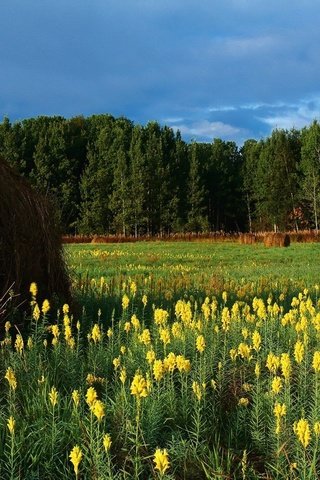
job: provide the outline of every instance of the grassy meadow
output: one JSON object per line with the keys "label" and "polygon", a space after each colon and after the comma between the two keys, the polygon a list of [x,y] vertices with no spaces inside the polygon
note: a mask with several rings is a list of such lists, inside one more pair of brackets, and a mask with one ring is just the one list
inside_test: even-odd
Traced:
{"label": "grassy meadow", "polygon": [[86,244],[65,246],[66,256],[72,277],[75,300],[74,306],[62,305],[56,312],[47,301],[38,305],[36,284],[30,290],[31,313],[28,332],[19,332],[8,318],[1,343],[0,456],[0,478],[7,479],[179,479],[320,479],[320,353],[319,248],[318,244],[293,244],[288,248],[266,248],[262,245],[240,245],[230,242],[140,242],[106,245]]}

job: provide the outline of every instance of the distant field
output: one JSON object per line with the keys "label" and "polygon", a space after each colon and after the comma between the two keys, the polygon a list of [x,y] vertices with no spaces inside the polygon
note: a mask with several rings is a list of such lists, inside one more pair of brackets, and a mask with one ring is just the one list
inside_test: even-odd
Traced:
{"label": "distant field", "polygon": [[75,278],[86,277],[98,279],[103,275],[107,281],[112,277],[118,280],[125,276],[136,277],[141,280],[149,276],[160,282],[164,280],[166,285],[170,285],[172,279],[180,279],[181,286],[195,287],[199,290],[206,290],[211,288],[239,288],[252,282],[278,290],[282,288],[298,289],[304,287],[310,288],[320,282],[319,268],[320,264],[320,244],[312,244],[296,243],[287,248],[267,248],[260,244],[252,245],[240,245],[236,243],[170,242],[141,242],[141,243],[97,245],[90,244],[70,245],[65,246],[68,263]]}

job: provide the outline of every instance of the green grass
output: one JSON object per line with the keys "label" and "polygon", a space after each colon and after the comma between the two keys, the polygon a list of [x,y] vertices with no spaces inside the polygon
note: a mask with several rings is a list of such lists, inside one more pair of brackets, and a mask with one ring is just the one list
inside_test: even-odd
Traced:
{"label": "green grass", "polygon": [[[168,271],[178,274],[203,275],[207,278],[218,277],[226,281],[234,280],[239,283],[244,281],[256,282],[266,277],[270,282],[279,281],[289,281],[293,283],[303,283],[311,287],[319,281],[320,248],[318,244],[293,244],[288,248],[267,248],[262,245],[242,245],[234,243],[176,242],[143,242],[137,243],[98,245],[86,244],[65,246],[68,261],[74,273],[82,276],[87,274],[91,277],[122,275],[155,275],[159,277],[167,276]],[[97,251],[97,257],[92,253]]]}

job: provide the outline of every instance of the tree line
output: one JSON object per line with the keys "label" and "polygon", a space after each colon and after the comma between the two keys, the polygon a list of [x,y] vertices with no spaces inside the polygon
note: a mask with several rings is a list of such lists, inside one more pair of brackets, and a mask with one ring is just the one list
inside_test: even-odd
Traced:
{"label": "tree line", "polygon": [[248,139],[240,148],[235,142],[216,139],[209,143],[183,141],[179,132],[151,121],[146,126],[136,125],[125,117],[115,118],[110,115],[94,115],[86,118],[81,116],[66,119],[60,116],[31,118],[12,123],[5,117],[0,125],[0,155],[33,184],[38,191],[50,197],[55,204],[64,233],[89,234],[159,235],[178,232],[285,230],[290,229],[319,228],[320,182],[320,124],[316,121],[301,130],[274,130],[269,137],[259,140]]}

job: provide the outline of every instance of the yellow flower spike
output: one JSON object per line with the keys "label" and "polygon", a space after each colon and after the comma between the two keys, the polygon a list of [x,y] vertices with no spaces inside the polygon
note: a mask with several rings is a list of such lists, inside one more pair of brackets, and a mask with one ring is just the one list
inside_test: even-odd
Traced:
{"label": "yellow flower spike", "polygon": [[238,405],[243,407],[247,407],[249,404],[249,399],[244,397],[241,397],[238,402]]}
{"label": "yellow flower spike", "polygon": [[110,448],[111,448],[112,442],[110,434],[108,434],[108,433],[104,435],[103,440],[103,445],[106,453],[109,452]]}
{"label": "yellow flower spike", "polygon": [[305,449],[307,448],[310,442],[311,438],[311,433],[308,421],[304,419],[300,419],[299,421],[294,423],[293,429],[298,439],[302,445]]}
{"label": "yellow flower spike", "polygon": [[94,325],[91,332],[91,338],[95,344],[101,341],[102,337],[102,333],[99,325],[98,324],[94,324]]}
{"label": "yellow flower spike", "polygon": [[12,368],[10,367],[8,367],[6,371],[5,378],[8,381],[10,389],[15,390],[17,387],[17,382],[15,374]]}
{"label": "yellow flower spike", "polygon": [[97,393],[94,387],[89,387],[86,393],[86,401],[89,407],[91,408],[96,400],[97,400]]}
{"label": "yellow flower spike", "polygon": [[255,330],[252,335],[252,344],[255,351],[258,352],[260,350],[261,346],[261,337],[260,333],[256,330]]}
{"label": "yellow flower spike", "polygon": [[155,324],[159,326],[163,326],[166,324],[169,317],[169,313],[165,310],[160,308],[156,308],[154,312],[154,320]]}
{"label": "yellow flower spike", "polygon": [[130,333],[129,332],[131,328],[131,323],[129,322],[125,322],[124,326],[124,330],[126,333]]}
{"label": "yellow flower spike", "polygon": [[8,334],[11,327],[11,325],[10,321],[6,321],[5,324],[5,330],[6,334]]}
{"label": "yellow flower spike", "polygon": [[59,326],[56,324],[51,326],[51,331],[53,335],[57,340],[60,334]]}
{"label": "yellow flower spike", "polygon": [[288,383],[290,379],[291,371],[292,370],[291,365],[290,355],[287,353],[282,353],[280,359],[281,364],[281,368],[282,374],[285,379],[286,383]]}
{"label": "yellow flower spike", "polygon": [[316,373],[319,373],[320,371],[320,351],[315,351],[313,356],[312,367]]}
{"label": "yellow flower spike", "polygon": [[125,354],[127,350],[126,346],[121,346],[120,349],[121,354],[124,355],[125,355]]}
{"label": "yellow flower spike", "polygon": [[283,386],[281,377],[277,376],[275,376],[272,381],[271,390],[273,394],[279,394]]}
{"label": "yellow flower spike", "polygon": [[78,390],[73,390],[72,394],[71,397],[72,395],[72,400],[75,407],[75,408],[79,408],[78,407],[80,403],[80,395]]}
{"label": "yellow flower spike", "polygon": [[259,363],[257,362],[255,366],[255,374],[256,378],[259,378],[261,373],[261,368]]}
{"label": "yellow flower spike", "polygon": [[147,297],[148,296],[144,294],[142,298],[142,302],[145,309],[146,306],[148,301]]}
{"label": "yellow flower spike", "polygon": [[63,314],[65,315],[69,313],[69,306],[68,304],[64,304],[62,308]]}
{"label": "yellow flower spike", "polygon": [[139,341],[145,345],[146,346],[150,344],[151,342],[151,337],[150,330],[148,329],[144,329],[142,333],[139,336]]}
{"label": "yellow flower spike", "polygon": [[166,449],[160,450],[162,449],[157,448],[155,452],[153,461],[155,464],[155,469],[159,472],[161,476],[165,474],[165,472],[169,469],[170,465],[169,459],[168,458],[168,454]]}
{"label": "yellow flower spike", "polygon": [[113,359],[113,365],[115,370],[117,370],[120,366],[120,357],[117,357]]}
{"label": "yellow flower spike", "polygon": [[194,381],[193,380],[192,387],[193,392],[199,402],[202,398],[202,390],[201,386],[198,382]]}
{"label": "yellow flower spike", "polygon": [[132,315],[131,319],[131,323],[134,328],[136,331],[140,329],[140,322],[136,315],[134,315],[136,314]]}
{"label": "yellow flower spike", "polygon": [[146,356],[146,360],[147,360],[149,364],[151,364],[155,361],[156,357],[156,355],[154,351],[155,350],[149,350],[148,352],[147,350]]}
{"label": "yellow flower spike", "polygon": [[315,421],[313,428],[315,434],[318,438],[320,435],[320,421],[316,422]]}
{"label": "yellow flower spike", "polygon": [[271,373],[276,374],[277,371],[280,366],[280,358],[272,353],[273,352],[270,352],[267,357],[266,366],[269,370]]}
{"label": "yellow flower spike", "polygon": [[300,364],[302,361],[304,357],[304,354],[305,348],[303,344],[300,340],[298,340],[295,345],[294,350],[294,357],[297,363]]}
{"label": "yellow flower spike", "polygon": [[36,283],[34,282],[33,281],[30,285],[29,292],[31,293],[32,297],[36,297],[38,292],[38,288]]}
{"label": "yellow flower spike", "polygon": [[109,339],[113,336],[113,332],[112,328],[108,328],[107,333],[107,335]]}
{"label": "yellow flower spike", "polygon": [[27,344],[28,349],[31,350],[33,347],[33,341],[31,337],[28,337]]}
{"label": "yellow flower spike", "polygon": [[11,435],[14,435],[15,429],[15,422],[16,424],[14,417],[12,416],[10,416],[7,422],[7,426]]}
{"label": "yellow flower spike", "polygon": [[125,293],[122,298],[122,306],[123,310],[126,310],[128,307],[130,302],[129,298]]}
{"label": "yellow flower spike", "polygon": [[52,387],[51,391],[49,393],[49,398],[50,402],[54,408],[57,405],[58,401],[58,392],[55,387]]}
{"label": "yellow flower spike", "polygon": [[124,384],[126,380],[127,376],[125,367],[123,367],[120,372],[120,373],[119,377],[122,384]]}
{"label": "yellow flower spike", "polygon": [[144,397],[148,397],[148,392],[147,383],[145,379],[140,373],[136,373],[131,384],[130,390],[132,395],[134,395],[138,400]]}
{"label": "yellow flower spike", "polygon": [[170,334],[170,330],[167,328],[161,328],[159,332],[160,339],[163,343],[165,345],[169,344],[171,341]]}
{"label": "yellow flower spike", "polygon": [[105,415],[105,407],[104,403],[100,400],[96,400],[93,404],[91,408],[92,411],[98,420],[100,422]]}
{"label": "yellow flower spike", "polygon": [[82,452],[79,446],[77,445],[75,445],[71,451],[69,457],[72,464],[73,464],[74,470],[76,477],[78,476],[79,470],[79,465],[82,459]]}
{"label": "yellow flower spike", "polygon": [[199,353],[203,353],[205,349],[206,345],[205,340],[203,335],[199,335],[196,340],[196,348]]}
{"label": "yellow flower spike", "polygon": [[42,307],[41,309],[43,314],[45,315],[49,312],[50,308],[50,304],[48,300],[46,298],[43,302]]}
{"label": "yellow flower spike", "polygon": [[15,341],[15,348],[17,352],[21,355],[23,351],[24,347],[24,342],[22,337],[21,334],[18,334]]}
{"label": "yellow flower spike", "polygon": [[174,353],[172,352],[171,351],[163,361],[163,363],[165,371],[172,372],[173,372],[176,366],[176,357]]}

